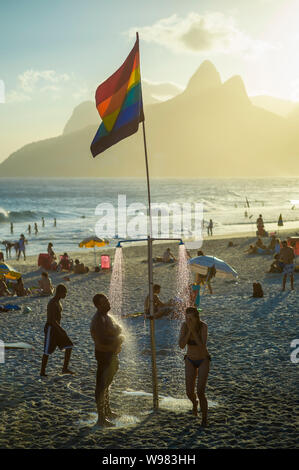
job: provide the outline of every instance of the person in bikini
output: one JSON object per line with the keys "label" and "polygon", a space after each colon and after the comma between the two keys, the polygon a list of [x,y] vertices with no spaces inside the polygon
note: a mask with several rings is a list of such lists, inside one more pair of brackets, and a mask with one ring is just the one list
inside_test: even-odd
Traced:
{"label": "person in bikini", "polygon": [[61,350],[65,349],[65,353],[64,364],[62,370],[62,374],[73,374],[73,372],[68,368],[72,350],[73,344],[64,329],[60,326],[62,309],[61,300],[65,298],[67,293],[67,288],[62,284],[58,284],[55,295],[49,302],[47,308],[47,321],[44,330],[45,334],[44,353],[42,359],[42,363],[40,375],[46,378],[46,368],[49,355],[53,353],[58,345]]}
{"label": "person in bikini", "polygon": [[202,427],[207,425],[208,404],[205,391],[211,359],[206,344],[207,344],[208,328],[206,324],[200,320],[199,311],[194,307],[187,307],[185,314],[186,319],[182,324],[179,337],[179,345],[182,350],[187,346],[187,353],[184,358],[185,362],[185,369],[186,391],[187,396],[193,404],[193,415],[197,416],[198,412],[198,402],[195,391],[196,377],[197,379],[197,395],[199,400],[202,417]]}

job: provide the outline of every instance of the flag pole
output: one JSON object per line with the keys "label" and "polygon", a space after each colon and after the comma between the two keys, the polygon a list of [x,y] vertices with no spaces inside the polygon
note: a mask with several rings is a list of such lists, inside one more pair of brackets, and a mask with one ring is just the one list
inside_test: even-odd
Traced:
{"label": "flag pole", "polygon": [[[152,233],[152,225],[151,202],[150,182],[149,175],[149,168],[148,163],[147,148],[145,128],[144,119],[142,123],[145,160],[146,169],[147,187],[148,200],[149,218],[148,250],[148,277],[149,299],[150,324],[151,346],[152,370],[153,403],[154,410],[158,410],[159,406],[157,373],[156,358],[155,333],[154,312],[153,287],[153,261],[152,246],[153,242]],[[136,33],[136,37],[139,42],[139,36],[137,31]]]}

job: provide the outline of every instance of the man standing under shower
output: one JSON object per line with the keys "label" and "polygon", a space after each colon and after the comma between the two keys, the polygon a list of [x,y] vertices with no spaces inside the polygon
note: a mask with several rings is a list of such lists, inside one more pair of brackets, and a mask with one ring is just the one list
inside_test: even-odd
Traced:
{"label": "man standing under shower", "polygon": [[98,416],[98,420],[97,424],[105,427],[115,425],[109,420],[118,417],[110,408],[109,397],[109,388],[118,369],[119,363],[118,358],[124,338],[121,326],[108,313],[110,310],[110,304],[108,298],[102,294],[96,294],[93,299],[94,304],[97,310],[91,321],[90,330],[92,338],[95,344],[95,355],[97,362],[97,370],[96,381],[95,398],[97,406]]}

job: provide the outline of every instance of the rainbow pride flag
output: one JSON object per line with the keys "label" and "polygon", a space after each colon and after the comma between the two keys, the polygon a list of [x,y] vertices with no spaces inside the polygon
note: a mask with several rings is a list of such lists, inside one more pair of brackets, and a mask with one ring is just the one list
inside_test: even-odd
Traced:
{"label": "rainbow pride flag", "polygon": [[91,150],[93,157],[101,153],[121,140],[138,131],[139,122],[145,121],[144,120],[141,86],[140,65],[139,56],[139,41],[138,34],[135,44],[129,55],[121,67],[111,76],[97,88],[95,96],[97,110],[102,118],[102,122],[91,144]]}

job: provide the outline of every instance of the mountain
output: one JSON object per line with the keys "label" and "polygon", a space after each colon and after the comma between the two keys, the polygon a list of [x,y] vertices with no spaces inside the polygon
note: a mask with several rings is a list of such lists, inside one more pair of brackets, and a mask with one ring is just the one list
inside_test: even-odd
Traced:
{"label": "mountain", "polygon": [[[170,100],[145,106],[145,123],[151,176],[156,177],[258,176],[295,175],[298,170],[299,142],[297,129],[293,118],[286,118],[253,105],[247,94],[242,78],[236,75],[223,83],[217,70],[211,62],[204,61],[190,80],[185,90]],[[134,135],[122,141],[94,159],[90,153],[89,147],[100,122],[93,104],[86,102],[78,106],[74,111],[61,136],[41,141],[27,145],[11,155],[0,166],[0,176],[64,176],[145,177],[143,138],[141,129]]]}
{"label": "mountain", "polygon": [[260,107],[284,117],[287,117],[294,109],[298,104],[292,101],[274,97],[265,95],[256,96],[250,97],[250,99],[254,105]]}

